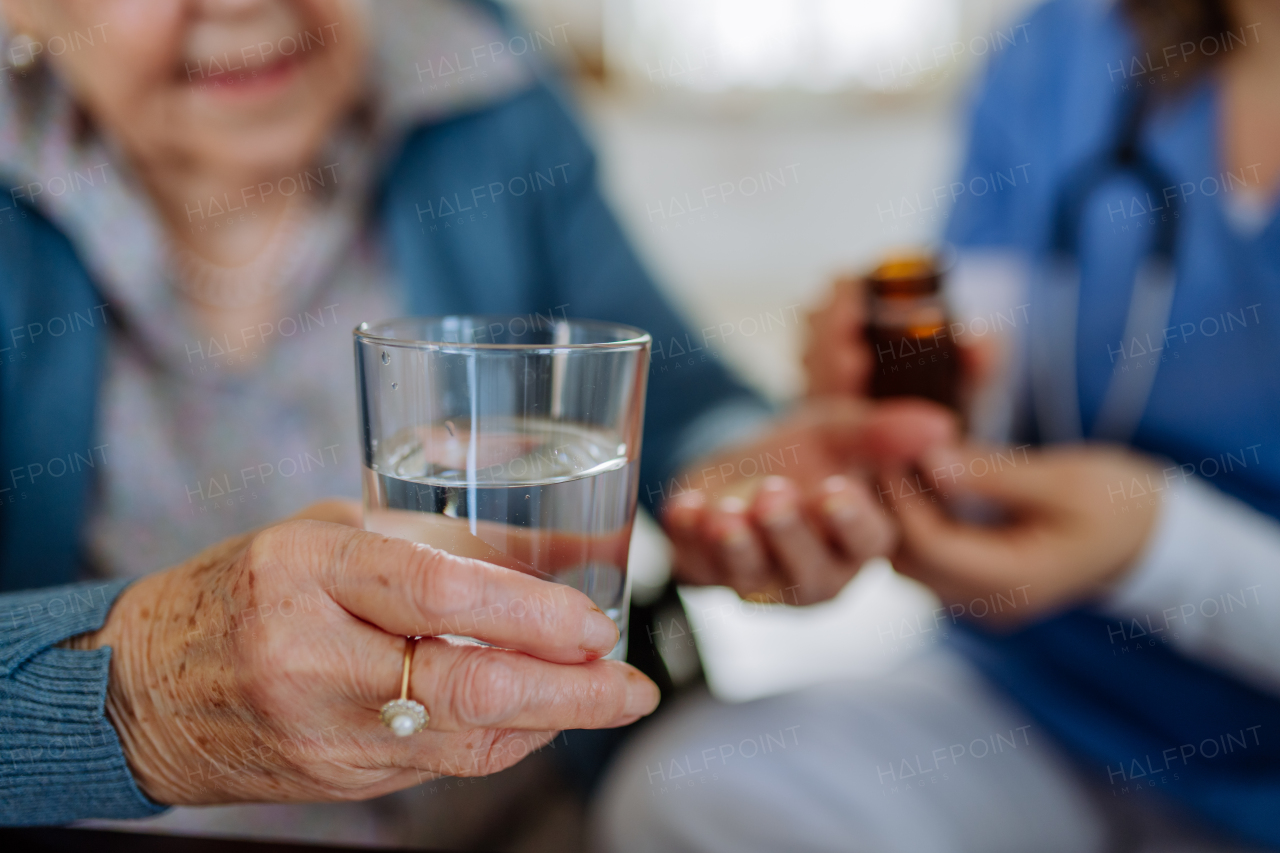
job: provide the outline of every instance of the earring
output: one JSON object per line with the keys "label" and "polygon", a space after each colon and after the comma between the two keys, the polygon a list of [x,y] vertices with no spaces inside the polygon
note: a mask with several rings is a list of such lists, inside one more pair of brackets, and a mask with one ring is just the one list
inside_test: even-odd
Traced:
{"label": "earring", "polygon": [[8,51],[11,64],[16,70],[23,71],[31,69],[37,62],[37,56],[43,49],[43,45],[26,33],[19,33],[9,40]]}

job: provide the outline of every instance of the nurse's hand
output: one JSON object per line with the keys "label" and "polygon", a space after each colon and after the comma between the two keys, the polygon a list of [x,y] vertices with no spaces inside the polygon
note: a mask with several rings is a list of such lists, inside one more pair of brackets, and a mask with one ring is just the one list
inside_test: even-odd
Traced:
{"label": "nurse's hand", "polygon": [[[558,729],[611,727],[629,723],[654,710],[659,694],[653,683],[627,664],[601,659],[618,639],[615,625],[580,592],[490,564],[357,529],[359,508],[332,501],[284,523],[226,541],[167,571],[140,580],[121,593],[101,630],[74,639],[73,648],[112,647],[107,709],[136,781],[151,799],[166,804],[348,800],[373,797],[442,775],[473,776],[501,771],[549,741]],[[378,709],[399,694],[406,635],[420,635],[410,682],[409,696],[425,705],[431,720],[420,733],[399,738],[379,722]],[[459,645],[434,636],[448,632],[480,638],[506,649]]]}
{"label": "nurse's hand", "polygon": [[[1147,458],[1119,447],[1075,446],[1039,451],[982,448],[936,449],[921,459],[919,478],[902,470],[885,476],[882,487],[889,492],[901,531],[901,546],[893,558],[894,568],[930,586],[952,609],[993,627],[1017,625],[1099,595],[1121,578],[1141,554],[1154,528],[1160,502],[1149,490],[1162,477],[1160,467]],[[957,506],[964,512],[997,510],[1001,520],[986,524],[965,523],[953,517]]]}
{"label": "nurse's hand", "polygon": [[846,399],[824,399],[808,402],[760,438],[697,463],[672,482],[660,516],[673,545],[676,578],[683,583],[726,585],[744,596],[790,604],[811,604],[834,597],[868,559],[890,553],[896,544],[897,531],[874,485],[874,470],[882,463],[914,459],[931,446],[955,442],[955,418],[945,409],[925,401],[900,400],[877,405]]}

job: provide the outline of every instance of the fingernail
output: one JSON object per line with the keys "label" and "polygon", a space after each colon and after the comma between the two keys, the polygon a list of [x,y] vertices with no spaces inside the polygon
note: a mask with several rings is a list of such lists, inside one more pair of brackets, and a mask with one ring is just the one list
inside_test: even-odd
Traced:
{"label": "fingernail", "polygon": [[732,497],[721,500],[718,505],[719,513],[718,517],[713,517],[711,532],[723,548],[738,549],[750,543],[751,536],[745,513],[747,506],[741,498]]}
{"label": "fingernail", "polygon": [[829,493],[837,493],[845,491],[851,488],[852,484],[848,477],[841,475],[833,475],[826,478],[822,483],[823,490]]}
{"label": "fingernail", "polygon": [[740,514],[746,511],[747,504],[741,497],[731,496],[720,500],[718,504],[719,511],[728,514]]}
{"label": "fingernail", "polygon": [[854,521],[860,514],[859,509],[844,496],[836,495],[823,500],[822,508],[825,515],[834,522],[844,524]]}
{"label": "fingernail", "polygon": [[763,491],[773,492],[780,491],[788,487],[788,483],[785,477],[773,475],[765,478],[762,482],[760,488]]}
{"label": "fingernail", "polygon": [[660,699],[660,693],[656,685],[646,677],[637,672],[627,674],[627,690],[626,713],[630,715],[646,715],[652,712],[657,706]]}
{"label": "fingernail", "polygon": [[598,610],[592,610],[587,612],[584,622],[582,640],[580,648],[585,651],[602,651],[607,654],[617,643],[620,636],[619,631],[613,620]]}
{"label": "fingernail", "polygon": [[794,495],[787,491],[780,490],[763,496],[757,507],[759,521],[767,527],[781,527],[795,523],[798,517],[798,508]]}

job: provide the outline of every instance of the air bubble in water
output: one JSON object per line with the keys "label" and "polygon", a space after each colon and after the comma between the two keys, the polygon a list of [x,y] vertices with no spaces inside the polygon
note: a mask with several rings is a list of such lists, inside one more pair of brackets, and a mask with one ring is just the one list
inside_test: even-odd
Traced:
{"label": "air bubble in water", "polygon": [[388,352],[383,351],[381,357],[382,363],[385,365],[389,364],[390,360],[390,356]]}
{"label": "air bubble in water", "polygon": [[390,385],[392,390],[397,390],[398,388],[398,382],[394,382]]}

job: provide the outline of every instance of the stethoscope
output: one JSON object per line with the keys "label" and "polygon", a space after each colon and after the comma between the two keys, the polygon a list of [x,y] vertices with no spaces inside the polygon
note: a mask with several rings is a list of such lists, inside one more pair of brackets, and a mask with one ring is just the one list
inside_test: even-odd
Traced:
{"label": "stethoscope", "polygon": [[1054,206],[1050,249],[1038,272],[1031,277],[1032,318],[1028,332],[1030,404],[1041,442],[1048,443],[1090,440],[1128,442],[1133,436],[1150,399],[1160,361],[1159,357],[1114,370],[1092,428],[1086,433],[1079,406],[1076,360],[1080,298],[1079,241],[1085,206],[1097,190],[1116,176],[1129,174],[1139,179],[1149,198],[1164,198],[1166,210],[1154,225],[1153,245],[1140,263],[1131,292],[1122,346],[1132,341],[1160,341],[1169,319],[1174,295],[1174,260],[1178,198],[1164,195],[1165,188],[1176,185],[1163,170],[1140,151],[1140,132],[1148,101],[1140,96],[1130,105],[1114,145],[1082,163],[1065,181]]}

